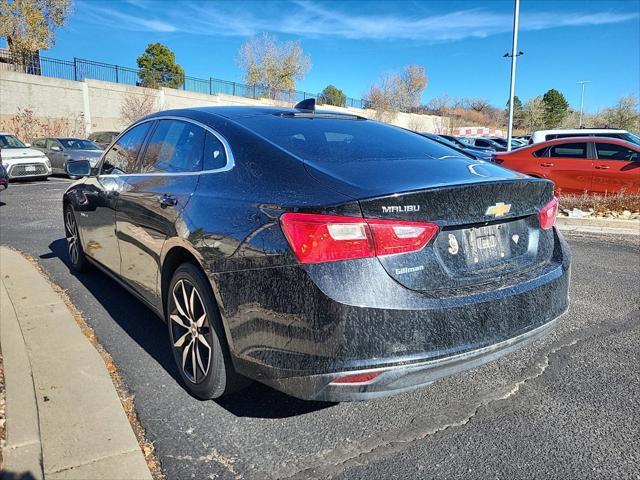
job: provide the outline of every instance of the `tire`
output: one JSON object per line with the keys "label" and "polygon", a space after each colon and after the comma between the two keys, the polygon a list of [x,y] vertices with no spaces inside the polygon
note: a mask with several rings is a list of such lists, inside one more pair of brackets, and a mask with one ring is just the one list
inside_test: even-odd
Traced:
{"label": "tire", "polygon": [[190,393],[197,398],[203,400],[214,399],[233,392],[246,385],[249,381],[236,373],[233,367],[220,315],[207,279],[201,269],[192,263],[184,263],[178,267],[173,276],[167,294],[165,316],[175,362],[183,382]]}
{"label": "tire", "polygon": [[80,241],[79,232],[73,208],[71,205],[66,205],[64,212],[65,235],[67,241],[69,258],[71,270],[78,273],[87,270],[89,266]]}

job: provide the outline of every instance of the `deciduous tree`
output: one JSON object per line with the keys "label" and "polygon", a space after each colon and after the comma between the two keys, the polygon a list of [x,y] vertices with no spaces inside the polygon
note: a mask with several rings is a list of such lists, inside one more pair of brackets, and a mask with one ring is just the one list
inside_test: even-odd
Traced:
{"label": "deciduous tree", "polygon": [[409,111],[419,105],[421,95],[426,87],[428,80],[424,72],[424,68],[416,65],[408,65],[401,74],[390,74],[383,76],[379,82],[371,86],[365,97],[370,108],[376,110],[376,118],[382,121],[389,121],[393,119],[399,111]]}
{"label": "deciduous tree", "polygon": [[634,95],[629,95],[621,98],[615,106],[606,109],[597,116],[597,126],[622,129],[636,132],[640,132],[640,112],[638,102],[638,97]]}
{"label": "deciduous tree", "polygon": [[141,94],[128,94],[122,101],[120,108],[120,115],[121,121],[124,126],[127,126],[148,115],[158,110],[157,101],[156,96],[151,94],[143,93]]}
{"label": "deciduous tree", "polygon": [[141,86],[152,88],[166,87],[171,88],[179,88],[184,82],[184,70],[176,62],[176,58],[174,52],[161,43],[154,43],[148,45],[143,54],[137,58],[137,62],[139,69],[139,76],[141,80]]}
{"label": "deciduous tree", "polygon": [[539,96],[534,98],[533,98],[526,102],[523,108],[523,125],[528,131],[532,132],[541,129],[545,127],[545,107],[543,97]]}
{"label": "deciduous tree", "polygon": [[41,49],[51,48],[55,42],[55,30],[65,24],[73,9],[71,0],[0,0],[0,36],[5,37],[12,53],[21,57],[28,55],[32,55]]}
{"label": "deciduous tree", "polygon": [[264,33],[247,41],[240,47],[237,60],[244,73],[245,82],[250,85],[264,89],[270,98],[280,98],[282,92],[289,92],[294,90],[297,81],[302,80],[311,67],[310,55],[305,55],[299,42],[295,41],[280,42],[275,36]]}

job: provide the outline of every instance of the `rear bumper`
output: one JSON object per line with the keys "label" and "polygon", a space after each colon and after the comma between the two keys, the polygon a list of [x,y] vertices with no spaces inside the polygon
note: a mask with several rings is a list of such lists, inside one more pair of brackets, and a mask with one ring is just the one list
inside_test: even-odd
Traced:
{"label": "rear bumper", "polygon": [[[570,271],[570,253],[567,245],[554,228],[555,246],[552,261],[535,272],[523,272],[518,278],[497,278],[497,283],[472,290],[462,289],[449,296],[434,295],[405,288],[390,277],[376,259],[342,263],[224,273],[214,282],[234,364],[238,372],[294,396],[305,399],[342,401],[359,400],[398,393],[420,387],[448,375],[483,364],[524,346],[547,333],[567,309]],[[381,372],[377,378],[366,384],[331,384],[336,378],[372,371]]]}
{"label": "rear bumper", "polygon": [[[545,336],[553,330],[560,317],[551,321],[526,333],[492,345],[460,354],[409,365],[398,365],[380,369],[372,369],[279,379],[264,382],[279,390],[299,398],[310,400],[339,402],[348,401],[360,401],[407,392],[426,386],[442,378],[470,369],[478,367],[522,348]],[[373,381],[359,384],[332,384],[333,381],[342,377],[371,372],[381,372]]]}

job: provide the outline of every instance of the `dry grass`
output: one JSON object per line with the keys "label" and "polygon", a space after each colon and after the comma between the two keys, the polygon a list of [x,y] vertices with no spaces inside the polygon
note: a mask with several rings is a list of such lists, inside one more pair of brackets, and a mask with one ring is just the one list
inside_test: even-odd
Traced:
{"label": "dry grass", "polygon": [[124,410],[135,434],[148,466],[154,480],[166,480],[161,468],[160,463],[154,452],[154,445],[146,437],[146,433],[139,420],[135,409],[134,398],[128,391],[110,354],[98,342],[94,331],[86,322],[81,313],[70,300],[65,290],[54,283],[36,260],[32,257],[26,254],[18,252],[33,264],[40,273],[49,283],[53,289],[62,299],[76,321],[85,337],[91,342],[101,356],[110,375]]}
{"label": "dry grass", "polygon": [[618,193],[616,194],[592,194],[570,195],[560,195],[559,200],[561,209],[571,209],[576,208],[585,211],[592,209],[595,214],[613,212],[622,213],[625,209],[633,213],[640,212],[640,194],[630,194]]}

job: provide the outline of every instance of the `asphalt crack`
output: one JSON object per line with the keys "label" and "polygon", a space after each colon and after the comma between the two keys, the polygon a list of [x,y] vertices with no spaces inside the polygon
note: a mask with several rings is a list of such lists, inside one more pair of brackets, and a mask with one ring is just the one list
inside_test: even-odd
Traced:
{"label": "asphalt crack", "polygon": [[[336,449],[326,452],[322,463],[305,467],[287,476],[278,476],[283,480],[332,478],[350,468],[371,463],[371,456],[376,460],[402,450],[412,443],[443,433],[450,429],[463,427],[473,420],[481,411],[490,405],[499,402],[504,402],[518,394],[523,386],[541,377],[553,363],[553,358],[563,355],[577,345],[625,331],[630,331],[640,327],[640,318],[630,318],[626,317],[593,330],[591,334],[581,337],[576,337],[564,342],[555,342],[544,356],[534,364],[535,373],[526,377],[486,398],[468,409],[459,420],[454,421],[432,428],[422,430],[420,425],[410,431],[403,431],[385,432],[378,437],[372,438],[364,443],[358,443]],[[408,425],[417,424],[420,417],[415,417]],[[406,438],[390,438],[396,437],[399,433]]]}

